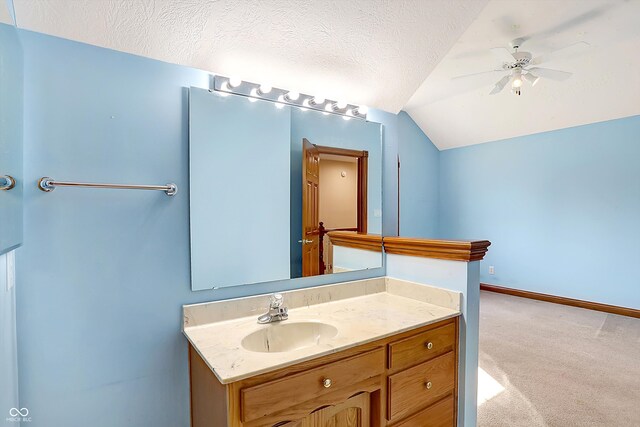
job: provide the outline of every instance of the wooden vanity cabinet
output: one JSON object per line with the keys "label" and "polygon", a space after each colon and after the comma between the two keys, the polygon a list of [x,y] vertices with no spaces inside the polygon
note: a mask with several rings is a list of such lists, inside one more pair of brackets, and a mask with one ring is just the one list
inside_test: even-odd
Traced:
{"label": "wooden vanity cabinet", "polygon": [[192,427],[446,427],[456,426],[457,409],[458,321],[456,317],[332,354],[225,385],[221,384],[196,351],[190,345],[191,415]]}

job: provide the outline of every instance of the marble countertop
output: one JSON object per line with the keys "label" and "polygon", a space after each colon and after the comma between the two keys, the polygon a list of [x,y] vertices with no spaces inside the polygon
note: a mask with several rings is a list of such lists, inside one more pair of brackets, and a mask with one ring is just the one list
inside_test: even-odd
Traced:
{"label": "marble countertop", "polygon": [[[226,384],[346,349],[460,315],[460,293],[390,278],[380,278],[288,292],[284,292],[285,306],[289,306],[289,319],[282,322],[321,322],[334,326],[338,330],[337,335],[324,343],[290,351],[269,353],[248,351],[241,346],[242,338],[255,331],[279,326],[275,324],[261,325],[257,323],[256,307],[263,307],[258,313],[265,313],[268,295],[235,300],[221,301],[184,307],[184,333],[194,348],[213,371],[221,383]],[[293,304],[287,304],[289,298]]]}

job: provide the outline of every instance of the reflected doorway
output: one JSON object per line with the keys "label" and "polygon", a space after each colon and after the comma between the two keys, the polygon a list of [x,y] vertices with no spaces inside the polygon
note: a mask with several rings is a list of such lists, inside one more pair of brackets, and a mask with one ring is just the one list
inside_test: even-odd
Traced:
{"label": "reflected doorway", "polygon": [[355,233],[367,234],[367,201],[368,151],[363,151],[316,145],[303,138],[302,174],[303,178],[302,211],[302,253],[302,272],[304,277],[309,276],[334,273],[332,258],[332,246],[326,234],[332,231],[351,231]]}

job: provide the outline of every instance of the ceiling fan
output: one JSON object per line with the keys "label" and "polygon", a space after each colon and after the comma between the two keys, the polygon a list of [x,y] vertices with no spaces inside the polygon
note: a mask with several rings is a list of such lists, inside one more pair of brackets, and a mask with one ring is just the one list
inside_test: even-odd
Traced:
{"label": "ceiling fan", "polygon": [[501,61],[501,66],[497,69],[455,77],[452,79],[455,80],[484,74],[500,72],[507,74],[497,81],[489,94],[494,95],[500,93],[509,83],[513,94],[521,95],[521,89],[525,80],[533,86],[535,86],[541,78],[547,78],[552,80],[561,81],[565,80],[572,76],[572,73],[548,68],[538,67],[537,65],[546,62],[555,57],[566,55],[585,48],[590,45],[583,41],[575,43],[547,54],[535,57],[529,52],[519,50],[526,38],[519,38],[510,42],[511,50],[504,47],[498,47],[490,49],[496,58]]}

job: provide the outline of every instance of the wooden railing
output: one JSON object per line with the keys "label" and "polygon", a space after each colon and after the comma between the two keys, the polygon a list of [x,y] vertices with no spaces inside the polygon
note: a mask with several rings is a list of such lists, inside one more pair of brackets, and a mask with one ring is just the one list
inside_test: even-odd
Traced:
{"label": "wooden railing", "polygon": [[325,229],[323,222],[319,222],[319,255],[320,275],[325,274],[326,269],[326,265],[324,261],[324,237],[327,233],[337,231],[350,231],[354,232],[358,230],[358,227],[346,228],[339,228]]}
{"label": "wooden railing", "polygon": [[475,261],[479,261],[483,259],[491,243],[486,240],[469,241],[441,240],[400,237],[384,237],[384,244],[385,253],[392,254],[405,255],[468,262]]}

